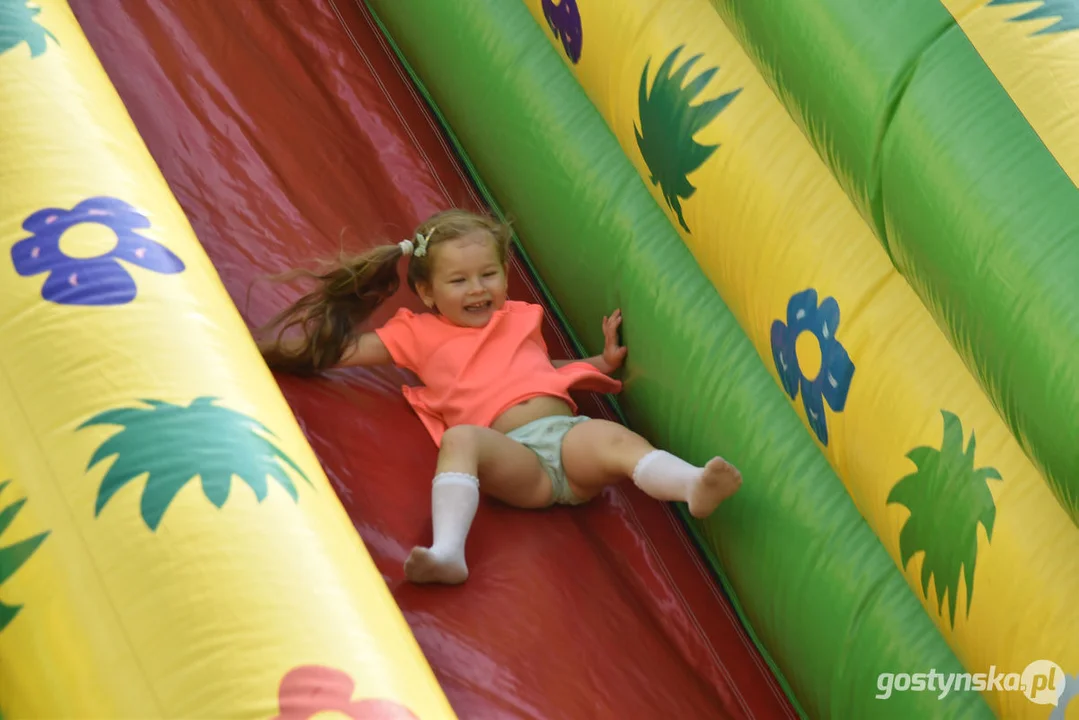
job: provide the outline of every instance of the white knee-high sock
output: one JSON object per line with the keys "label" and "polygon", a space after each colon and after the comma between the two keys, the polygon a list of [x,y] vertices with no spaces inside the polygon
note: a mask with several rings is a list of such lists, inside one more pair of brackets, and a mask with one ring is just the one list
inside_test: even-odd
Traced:
{"label": "white knee-high sock", "polygon": [[435,476],[432,487],[432,505],[433,543],[430,549],[432,554],[442,561],[464,564],[464,551],[466,539],[477,510],[479,501],[479,481],[477,477],[468,473],[452,472],[443,472]]}
{"label": "white knee-high sock", "polygon": [[721,457],[715,457],[701,469],[665,451],[653,449],[639,460],[632,474],[633,482],[647,494],[658,500],[687,503],[691,514],[698,518],[708,517],[720,503],[737,491],[742,481],[739,471]]}
{"label": "white knee-high sock", "polygon": [[655,499],[673,502],[685,502],[688,498],[690,489],[704,470],[662,450],[653,450],[642,457],[638,462],[632,474],[632,480],[644,492]]}

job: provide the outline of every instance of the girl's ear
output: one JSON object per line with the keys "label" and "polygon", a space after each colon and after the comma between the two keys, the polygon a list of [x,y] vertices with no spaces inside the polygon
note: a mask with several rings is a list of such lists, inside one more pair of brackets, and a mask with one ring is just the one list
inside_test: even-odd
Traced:
{"label": "girl's ear", "polygon": [[416,287],[417,293],[424,304],[429,308],[434,308],[434,298],[429,284],[422,281],[416,281]]}

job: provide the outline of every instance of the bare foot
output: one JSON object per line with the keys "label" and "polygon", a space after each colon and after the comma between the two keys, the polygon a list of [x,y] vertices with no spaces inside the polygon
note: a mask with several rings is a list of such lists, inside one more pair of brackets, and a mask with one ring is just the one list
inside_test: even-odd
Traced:
{"label": "bare foot", "polygon": [[430,548],[414,547],[404,565],[405,574],[407,579],[415,584],[436,583],[455,585],[463,583],[468,578],[468,569],[463,560],[449,559],[444,559],[432,553]]}
{"label": "bare foot", "polygon": [[690,512],[695,518],[701,519],[709,516],[721,502],[733,495],[740,488],[742,481],[741,475],[737,469],[721,457],[715,457],[707,463],[700,476],[690,490],[688,504]]}

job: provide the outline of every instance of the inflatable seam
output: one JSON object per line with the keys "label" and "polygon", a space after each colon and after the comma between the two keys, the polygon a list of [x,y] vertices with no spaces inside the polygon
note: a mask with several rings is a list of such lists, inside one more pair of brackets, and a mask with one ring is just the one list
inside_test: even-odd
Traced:
{"label": "inflatable seam", "polygon": [[888,92],[888,105],[879,120],[870,165],[870,179],[871,185],[867,188],[874,228],[894,267],[898,268],[889,236],[884,209],[883,176],[883,163],[882,159],[886,142],[899,108],[907,94],[910,85],[926,54],[934,48],[949,31],[959,28],[956,22],[950,15],[949,19],[920,51],[911,57]]}

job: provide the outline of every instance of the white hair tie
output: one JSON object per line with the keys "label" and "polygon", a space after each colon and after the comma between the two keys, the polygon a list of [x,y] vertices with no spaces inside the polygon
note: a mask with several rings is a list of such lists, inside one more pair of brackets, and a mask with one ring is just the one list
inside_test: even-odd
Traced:
{"label": "white hair tie", "polygon": [[423,257],[426,253],[427,245],[433,231],[426,236],[420,233],[416,234],[413,240],[402,240],[397,244],[401,249],[404,256],[414,255],[417,257]]}

